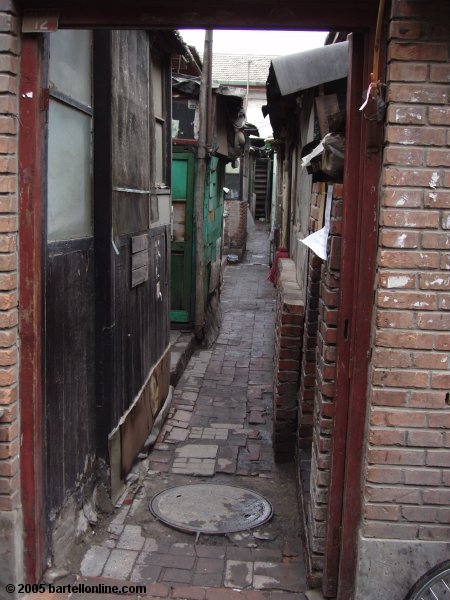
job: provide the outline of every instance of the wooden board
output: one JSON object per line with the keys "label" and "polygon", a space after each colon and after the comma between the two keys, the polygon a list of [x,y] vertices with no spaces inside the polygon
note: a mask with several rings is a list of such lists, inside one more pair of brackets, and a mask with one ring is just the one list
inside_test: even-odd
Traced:
{"label": "wooden board", "polygon": [[124,478],[129,472],[139,452],[150,433],[154,421],[169,391],[170,367],[170,350],[167,348],[164,354],[152,370],[140,394],[123,418],[120,427],[121,467],[121,477]]}
{"label": "wooden board", "polygon": [[47,513],[59,509],[67,495],[74,489],[80,476],[84,474],[87,458],[94,455],[96,446],[95,435],[94,348],[94,280],[93,239],[50,244],[47,248],[46,292],[46,393],[45,412],[46,432],[45,445]]}
{"label": "wooden board", "polygon": [[319,123],[320,133],[322,138],[329,132],[328,121],[328,115],[334,114],[339,112],[339,106],[336,94],[331,94],[327,95],[319,96],[315,98],[315,102]]}

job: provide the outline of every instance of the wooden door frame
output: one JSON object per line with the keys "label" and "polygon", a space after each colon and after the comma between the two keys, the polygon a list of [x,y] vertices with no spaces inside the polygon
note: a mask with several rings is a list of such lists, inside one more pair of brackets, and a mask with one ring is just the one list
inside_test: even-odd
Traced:
{"label": "wooden door frame", "polygon": [[333,427],[324,574],[322,587],[324,596],[347,600],[353,597],[357,565],[357,539],[362,511],[362,499],[361,486],[364,457],[369,362],[378,232],[377,223],[380,175],[381,171],[381,144],[382,124],[367,120],[359,110],[362,90],[368,86],[373,47],[373,29],[352,34],[347,103],[346,157],[344,175],[344,195],[342,231],[341,280],[337,335],[337,361],[336,392]]}
{"label": "wooden door frame", "polygon": [[43,251],[43,238],[42,149],[44,129],[44,109],[42,87],[42,35],[27,35],[22,37],[22,51],[20,84],[19,181],[19,253],[20,261],[19,294],[20,368],[19,372],[21,441],[20,454],[21,478],[21,498],[23,514],[24,563],[26,582],[35,582],[39,580],[44,568],[45,535],[43,513],[44,508],[43,485],[43,351],[42,342],[43,320],[43,278],[44,270]]}
{"label": "wooden door frame", "polygon": [[[359,175],[358,183],[351,186],[351,194],[347,194],[344,204],[345,215],[349,216],[350,205],[357,206],[358,197],[364,197],[364,205],[358,212],[358,235],[343,240],[341,314],[338,326],[338,335],[341,342],[345,339],[344,333],[350,322],[351,344],[343,345],[338,356],[338,396],[336,404],[342,430],[335,425],[333,444],[333,467],[341,460],[340,475],[332,477],[330,496],[340,499],[342,511],[329,519],[327,553],[337,546],[333,537],[338,529],[341,533],[337,561],[339,576],[339,597],[346,600],[353,587],[356,570],[356,550],[355,545],[362,505],[360,490],[369,358],[370,332],[376,252],[376,215],[378,200],[378,184],[381,163],[379,154],[371,153],[368,148],[370,136],[369,128],[366,122],[361,127],[360,151],[350,151],[352,166]],[[22,36],[22,51],[20,101],[19,184],[20,277],[20,306],[19,321],[21,341],[20,396],[27,400],[21,403],[21,478],[25,539],[25,568],[27,581],[37,581],[44,568],[43,493],[42,354],[41,339],[43,298],[42,277],[43,271],[42,248],[42,137],[43,133],[40,44],[40,34]],[[61,6],[60,24],[69,27],[91,27],[114,26],[114,19],[97,10],[93,2],[91,15],[88,7],[71,9],[67,14]],[[354,11],[341,11],[332,25],[361,27],[376,26],[372,7],[355,21]],[[173,26],[170,2],[162,8],[166,20],[159,14],[157,26]],[[298,23],[289,16],[290,25],[315,27],[318,18],[312,18],[310,14]],[[140,14],[128,18],[128,27],[138,29],[143,27]],[[126,24],[123,9],[118,8],[114,16],[122,26]],[[323,9],[317,8],[323,15],[323,26],[328,26],[333,19]],[[251,27],[263,26],[252,12]],[[365,59],[370,54],[366,37]],[[346,16],[356,22],[345,23]],[[350,256],[355,256],[355,263],[351,263]],[[153,15],[146,26],[151,27]]]}

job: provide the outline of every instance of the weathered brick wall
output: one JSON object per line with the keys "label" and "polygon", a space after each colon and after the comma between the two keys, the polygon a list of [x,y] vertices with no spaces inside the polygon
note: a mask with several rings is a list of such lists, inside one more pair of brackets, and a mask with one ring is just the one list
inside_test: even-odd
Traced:
{"label": "weathered brick wall", "polygon": [[[376,296],[373,357],[370,373],[368,451],[365,472],[365,501],[360,550],[360,598],[365,596],[364,580],[372,555],[378,554],[379,564],[390,565],[385,578],[391,577],[390,591],[381,589],[379,598],[400,598],[400,591],[433,563],[448,556],[446,544],[450,538],[450,402],[449,398],[450,300],[450,167],[449,45],[450,33],[450,3],[445,0],[394,0],[390,19],[388,55],[388,105],[380,211],[379,270]],[[394,554],[395,544],[386,540],[401,540],[402,555]],[[372,577],[378,577],[376,570],[371,572]]]}
{"label": "weathered brick wall", "polygon": [[[319,308],[320,283],[322,260],[310,250],[308,257],[308,268],[303,345],[301,362],[300,385],[298,397],[298,440],[300,448],[310,449],[312,442],[313,411],[315,390],[316,354]],[[323,212],[326,193],[326,185],[322,183],[314,183],[312,187],[309,233],[313,233],[319,229],[319,218],[322,226]]]}
{"label": "weathered brick wall", "polygon": [[278,265],[277,299],[275,335],[274,370],[274,405],[273,428],[273,444],[275,459],[279,462],[294,460],[297,437],[297,401],[301,346],[303,333],[304,311],[304,304],[301,298],[301,291],[296,280],[296,272],[295,263],[290,259],[280,259]]}
{"label": "weathered brick wall", "polygon": [[15,14],[14,3],[9,0],[1,0],[0,5],[0,226],[0,588],[3,582],[14,582],[20,574],[21,534],[20,501],[19,446],[18,363],[18,259],[17,248],[18,212],[18,180],[17,176],[18,158],[18,92],[19,56],[18,19]]}
{"label": "weathered brick wall", "polygon": [[326,531],[330,466],[331,436],[333,426],[336,368],[336,346],[338,303],[340,279],[339,274],[340,262],[342,211],[343,197],[341,184],[334,184],[331,213],[327,260],[322,262],[318,311],[318,322],[316,352],[315,389],[313,415],[313,434],[311,468],[310,499],[306,506],[306,521],[309,559],[312,570],[322,570]]}
{"label": "weathered brick wall", "polygon": [[231,200],[225,200],[224,205],[224,215],[226,215],[224,219],[224,249],[226,253],[235,253],[244,252],[246,247],[247,231],[247,219],[248,203],[245,201]]}

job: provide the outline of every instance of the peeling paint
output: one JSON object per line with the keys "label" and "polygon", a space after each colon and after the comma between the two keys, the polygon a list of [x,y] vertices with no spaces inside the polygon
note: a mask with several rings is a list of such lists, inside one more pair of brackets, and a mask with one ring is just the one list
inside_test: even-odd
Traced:
{"label": "peeling paint", "polygon": [[447,281],[443,278],[437,278],[434,280],[430,281],[430,285],[441,285],[445,283],[447,283],[448,279]]}
{"label": "peeling paint", "polygon": [[404,287],[408,284],[410,280],[409,276],[391,276],[387,278],[387,287],[390,288],[399,288]]}
{"label": "peeling paint", "polygon": [[404,232],[403,234],[400,234],[397,239],[397,245],[402,248],[405,247],[405,241],[407,236]]}
{"label": "peeling paint", "polygon": [[429,187],[433,189],[435,189],[439,184],[439,175],[437,172],[433,172],[429,183]]}

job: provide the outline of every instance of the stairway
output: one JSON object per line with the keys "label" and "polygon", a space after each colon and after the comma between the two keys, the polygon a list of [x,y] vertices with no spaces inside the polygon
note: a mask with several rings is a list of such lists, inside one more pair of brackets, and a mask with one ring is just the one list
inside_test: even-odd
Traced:
{"label": "stairway", "polygon": [[268,219],[270,212],[269,193],[270,195],[270,169],[271,161],[267,158],[258,158],[255,163],[254,192],[256,197],[255,202],[255,213],[254,215],[255,219]]}

